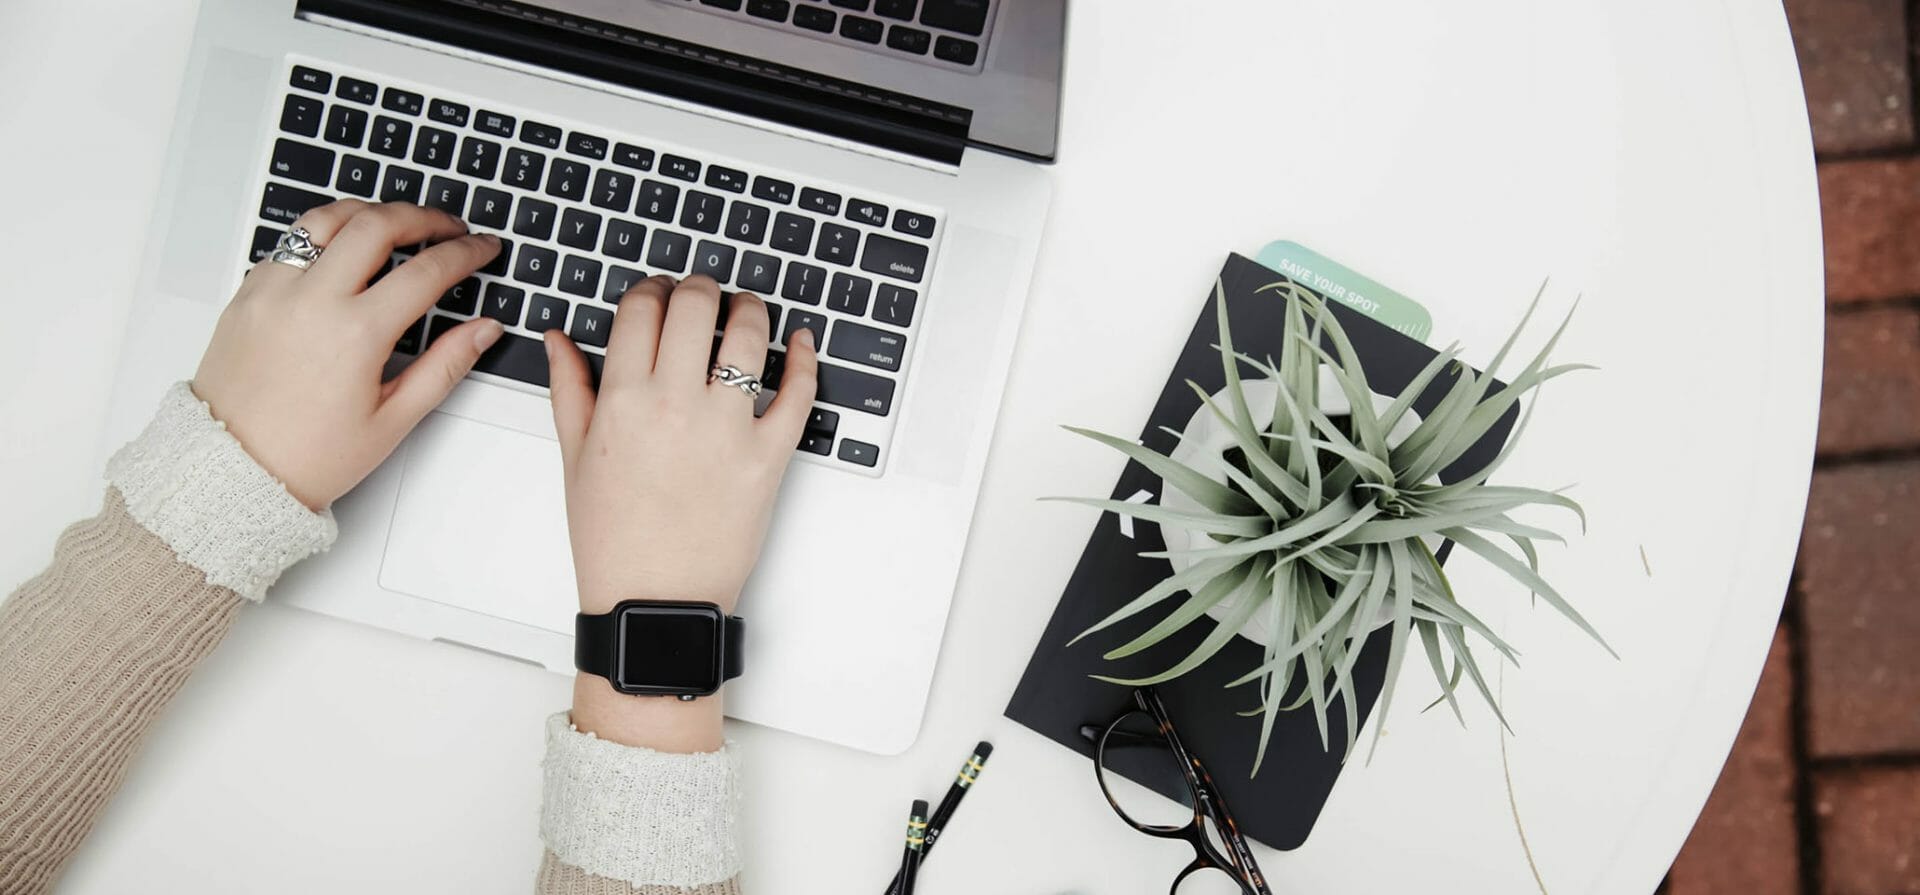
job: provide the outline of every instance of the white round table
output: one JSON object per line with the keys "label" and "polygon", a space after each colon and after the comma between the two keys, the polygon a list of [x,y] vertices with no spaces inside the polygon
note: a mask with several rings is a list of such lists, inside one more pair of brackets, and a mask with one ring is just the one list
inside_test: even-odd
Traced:
{"label": "white round table", "polygon": [[[1122,827],[1098,795],[1087,762],[999,715],[1093,522],[1090,511],[1034,501],[1045,494],[1105,494],[1120,460],[1056,428],[1065,422],[1130,433],[1144,416],[1226,253],[1294,238],[1415,298],[1434,312],[1436,344],[1459,340],[1483,363],[1544,277],[1548,318],[1585,296],[1559,357],[1603,367],[1551,385],[1505,481],[1577,488],[1592,529],[1545,556],[1546,569],[1619,650],[1619,662],[1477,561],[1450,565],[1457,585],[1525,655],[1501,676],[1511,737],[1477,708],[1464,729],[1443,711],[1418,711],[1435,687],[1422,663],[1410,662],[1376,758],[1350,762],[1306,847],[1261,858],[1277,892],[1534,892],[1609,892],[1648,893],[1663,875],[1707,796],[1746,708],[1781,604],[1800,524],[1815,432],[1822,322],[1818,211],[1806,114],[1783,12],[1766,3],[1676,4],[1654,0],[1151,3],[1102,0],[1075,5],[1053,215],[923,733],[912,751],[884,760],[757,728],[733,731],[749,747],[748,886],[762,894],[878,890],[892,870],[905,802],[939,795],[972,741],[990,737],[999,751],[921,879],[926,894],[1160,892],[1188,855]],[[523,891],[535,865],[541,719],[569,699],[562,676],[273,606],[250,612],[169,713],[67,878],[69,892]],[[0,7],[0,261],[8,270],[0,364],[0,578],[14,583],[41,567],[60,526],[97,505],[100,422],[192,24],[191,1],[19,0]]]}

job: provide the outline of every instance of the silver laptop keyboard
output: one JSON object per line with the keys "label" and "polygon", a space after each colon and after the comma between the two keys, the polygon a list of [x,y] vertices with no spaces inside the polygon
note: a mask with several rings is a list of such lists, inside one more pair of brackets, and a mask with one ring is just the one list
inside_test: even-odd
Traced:
{"label": "silver laptop keyboard", "polygon": [[995,4],[992,0],[655,0],[662,3],[689,7],[897,58],[912,59],[955,70],[978,71],[983,67],[986,43]]}
{"label": "silver laptop keyboard", "polygon": [[502,321],[508,333],[482,357],[475,373],[544,388],[549,377],[540,333],[561,328],[585,351],[598,379],[616,304],[627,288],[653,273],[712,275],[726,292],[747,291],[766,297],[774,339],[762,378],[769,394],[778,391],[787,335],[810,327],[821,350],[818,398],[798,452],[832,465],[877,476],[885,463],[918,322],[925,314],[929,267],[941,228],[938,216],[879,195],[777,172],[605,128],[584,126],[448,91],[345,70],[342,66],[303,60],[290,63],[289,87],[281,98],[249,259],[262,259],[285,227],[308,209],[342,197],[418,203],[460,216],[476,231],[500,235],[502,251],[485,269],[449,290],[395,347],[400,354],[417,354],[447,329],[481,314]]}

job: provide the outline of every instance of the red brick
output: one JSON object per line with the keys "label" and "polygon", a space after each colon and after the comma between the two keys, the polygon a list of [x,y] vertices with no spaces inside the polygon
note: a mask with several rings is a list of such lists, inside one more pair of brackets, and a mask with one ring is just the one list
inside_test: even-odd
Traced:
{"label": "red brick", "polygon": [[1821,163],[1818,170],[1825,244],[1826,283],[1829,303],[1920,296],[1920,157]]}
{"label": "red brick", "polygon": [[1920,445],[1920,310],[1896,307],[1863,309],[1829,314],[1826,323],[1825,375],[1823,379],[1818,448],[1822,455]]}
{"label": "red brick", "polygon": [[1800,557],[1805,687],[1809,750],[1813,755],[1837,757],[1920,751],[1920,603],[1920,461],[1872,462],[1815,472]]}
{"label": "red brick", "polygon": [[1790,649],[1784,630],[1778,630],[1742,728],[1711,796],[1668,875],[1668,895],[1799,895],[1799,853],[1794,800],[1795,770],[1792,753],[1791,664]]}
{"label": "red brick", "polygon": [[1824,895],[1903,895],[1920,892],[1920,766],[1901,768],[1854,768],[1815,772],[1816,814],[1821,843],[1821,860]]}
{"label": "red brick", "polygon": [[1881,149],[1911,143],[1915,131],[1910,106],[1910,76],[1903,0],[1788,0],[1786,8],[1801,69],[1816,150],[1823,153]]}

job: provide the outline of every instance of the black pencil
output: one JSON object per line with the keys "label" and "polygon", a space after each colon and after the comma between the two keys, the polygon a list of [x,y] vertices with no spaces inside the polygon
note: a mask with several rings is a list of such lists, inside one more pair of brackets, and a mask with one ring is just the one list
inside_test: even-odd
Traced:
{"label": "black pencil", "polygon": [[911,808],[901,865],[896,878],[900,881],[901,895],[911,895],[917,875],[918,868],[923,855],[927,826],[928,803],[924,800],[914,800]]}
{"label": "black pencil", "polygon": [[[977,779],[993,750],[992,743],[981,740],[962,767],[929,821],[920,860],[924,861],[935,845],[941,833],[950,821],[961,801]],[[907,895],[902,886],[902,877],[898,873],[887,891],[887,895]]]}

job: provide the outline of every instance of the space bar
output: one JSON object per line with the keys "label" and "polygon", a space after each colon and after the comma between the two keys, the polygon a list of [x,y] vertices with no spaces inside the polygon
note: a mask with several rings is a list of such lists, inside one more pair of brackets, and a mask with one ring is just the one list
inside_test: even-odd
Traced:
{"label": "space bar", "polygon": [[[549,386],[549,367],[543,344],[540,340],[504,333],[499,342],[482,355],[474,367],[475,371],[489,373],[543,387]],[[604,356],[590,351],[583,351],[595,388],[599,385],[605,361]],[[450,318],[439,318],[451,323]]]}

